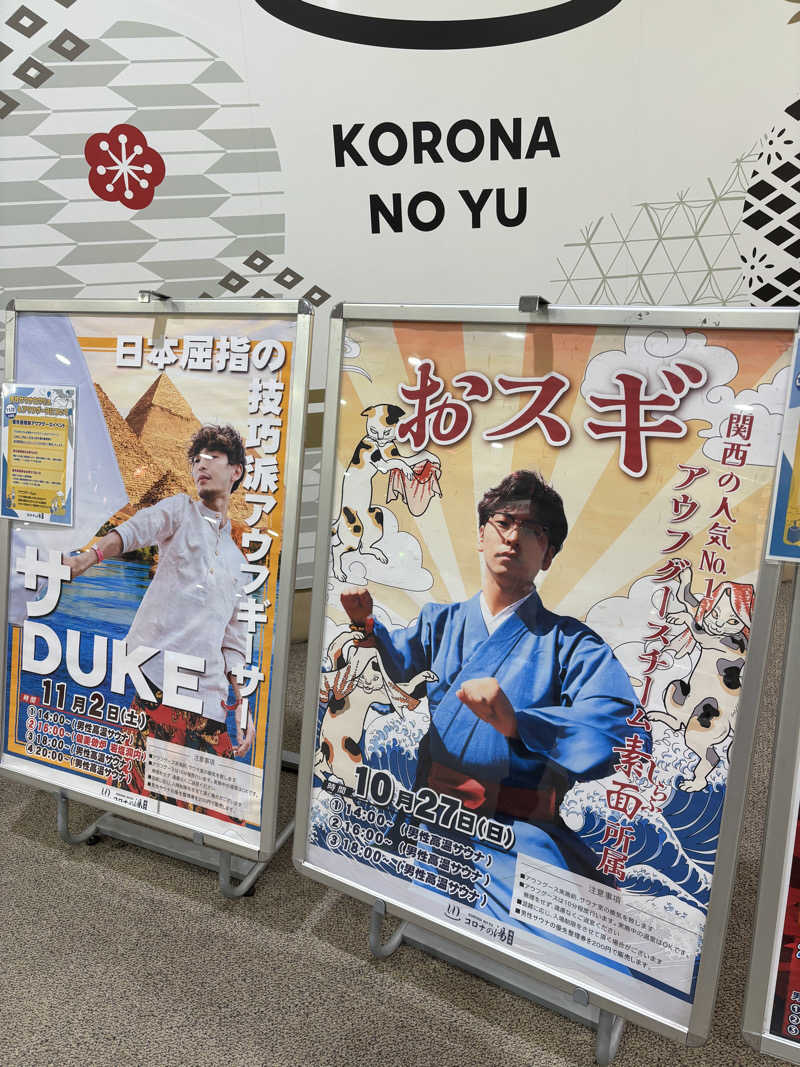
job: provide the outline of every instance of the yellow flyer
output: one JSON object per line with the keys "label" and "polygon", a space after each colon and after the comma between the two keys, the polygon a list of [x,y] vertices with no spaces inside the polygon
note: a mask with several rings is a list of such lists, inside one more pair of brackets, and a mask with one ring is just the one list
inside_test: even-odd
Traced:
{"label": "yellow flyer", "polygon": [[0,512],[3,517],[63,526],[73,526],[74,439],[76,391],[74,386],[27,385],[15,383],[5,383],[2,388],[2,504]]}

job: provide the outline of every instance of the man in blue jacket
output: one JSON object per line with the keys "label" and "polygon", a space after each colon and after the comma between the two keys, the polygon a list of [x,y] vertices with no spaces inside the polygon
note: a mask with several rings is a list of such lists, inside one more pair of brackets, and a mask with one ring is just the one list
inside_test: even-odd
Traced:
{"label": "man in blue jacket", "polygon": [[[461,604],[426,604],[410,627],[390,631],[371,617],[372,599],[367,589],[348,588],[340,598],[356,629],[372,630],[386,671],[397,682],[428,668],[439,678],[427,686],[431,726],[419,746],[416,784],[459,799],[463,807],[513,826],[516,844],[510,852],[493,848],[492,891],[499,896],[491,910],[507,918],[516,853],[602,881],[594,852],[560,819],[559,808],[566,791],[576,782],[608,776],[618,758],[614,751],[639,730],[625,721],[635,715],[636,698],[627,675],[606,643],[582,622],[547,611],[533,585],[537,574],[548,569],[568,534],[561,496],[534,471],[515,471],[483,496],[478,508],[478,548],[484,562],[481,592]],[[649,735],[640,734],[644,751],[650,751]]]}

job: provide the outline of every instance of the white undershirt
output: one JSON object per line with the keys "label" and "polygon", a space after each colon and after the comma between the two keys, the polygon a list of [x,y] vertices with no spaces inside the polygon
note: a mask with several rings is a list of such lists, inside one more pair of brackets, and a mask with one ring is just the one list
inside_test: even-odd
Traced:
{"label": "white undershirt", "polygon": [[507,618],[516,611],[518,607],[524,603],[532,594],[533,590],[531,592],[494,615],[491,614],[483,592],[481,592],[480,599],[480,606],[483,618],[489,634],[492,635]]}

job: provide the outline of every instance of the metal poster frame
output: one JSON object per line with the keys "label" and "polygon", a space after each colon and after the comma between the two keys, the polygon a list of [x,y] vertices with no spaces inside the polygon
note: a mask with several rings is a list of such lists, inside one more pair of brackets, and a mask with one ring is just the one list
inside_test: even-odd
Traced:
{"label": "metal poster frame", "polygon": [[[258,848],[228,838],[221,821],[219,834],[182,821],[177,807],[169,819],[84,794],[80,789],[58,778],[63,772],[33,763],[28,767],[8,767],[9,755],[0,756],[0,771],[11,778],[30,782],[59,795],[59,830],[63,839],[75,843],[92,839],[101,834],[119,837],[220,871],[220,885],[225,896],[242,895],[234,889],[248,889],[266,863],[291,834],[293,822],[278,834],[278,794],[282,761],[283,704],[286,690],[301,493],[303,445],[306,415],[313,310],[306,300],[172,300],[160,294],[140,293],[139,300],[65,301],[43,300],[12,301],[7,310],[5,380],[13,380],[16,360],[16,329],[18,316],[32,313],[43,315],[123,316],[155,320],[174,318],[252,319],[257,316],[296,320],[286,411],[287,431],[283,480],[284,506],[278,592],[274,608],[272,670],[267,684],[271,697],[268,709],[262,785],[260,836]],[[71,835],[67,826],[68,804],[72,798],[107,813],[81,834]],[[0,568],[0,624],[8,634],[9,565]],[[0,559],[9,560],[11,529],[9,522],[0,524]],[[2,701],[5,705],[7,640],[3,639],[0,655],[0,674],[4,680]],[[5,749],[5,706],[0,715],[0,753]],[[230,870],[239,878],[249,877],[236,888],[230,885]]]}
{"label": "metal poster frame", "polygon": [[798,828],[798,805],[800,801],[800,707],[796,698],[800,687],[800,584],[794,567],[794,584],[785,651],[764,836],[751,958],[743,1012],[743,1035],[745,1040],[759,1051],[800,1065],[800,1044],[770,1032],[770,1028],[795,838]]}
{"label": "metal poster frame", "polygon": [[[792,486],[796,476],[797,461],[798,427],[800,416],[800,332],[795,339],[793,358],[788,384],[785,414],[782,429],[780,447],[777,462],[777,470],[770,513],[767,552],[769,561],[797,564],[800,559],[800,545],[787,541],[788,530],[787,525],[791,509]],[[796,533],[796,519],[791,523]]]}
{"label": "metal poster frame", "polygon": [[[502,324],[512,329],[532,326],[682,327],[687,329],[796,330],[798,313],[789,310],[716,308],[557,306],[525,297],[518,306],[488,306],[345,304],[335,309],[330,326],[320,500],[299,779],[293,858],[299,872],[374,907],[373,948],[381,955],[379,916],[386,912],[411,925],[415,937],[406,939],[536,1000],[546,996],[551,1007],[596,1026],[598,1014],[632,1021],[690,1047],[702,1044],[708,1036],[716,994],[755,729],[781,569],[761,560],[754,617],[739,705],[736,738],[731,757],[698,979],[688,1024],[681,1025],[642,1004],[611,994],[596,982],[581,983],[557,967],[524,959],[461,930],[455,930],[416,908],[389,898],[384,900],[358,882],[330,872],[307,859],[319,684],[319,666],[322,661],[328,554],[335,489],[342,358],[348,323],[387,324],[392,322]],[[616,1045],[612,1039],[609,1056],[608,1041],[600,1062],[610,1062]]]}

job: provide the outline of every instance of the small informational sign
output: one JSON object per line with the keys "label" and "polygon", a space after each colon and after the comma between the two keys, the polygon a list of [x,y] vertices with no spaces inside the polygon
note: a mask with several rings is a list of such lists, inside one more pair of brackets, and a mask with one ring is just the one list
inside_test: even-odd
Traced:
{"label": "small informational sign", "polygon": [[2,492],[0,510],[2,517],[68,527],[72,526],[76,390],[74,386],[60,386],[5,383],[2,387]]}
{"label": "small informational sign", "polygon": [[793,347],[793,330],[697,324],[660,323],[655,309],[643,324],[624,315],[533,323],[502,309],[410,309],[361,306],[345,310],[337,395],[326,398],[337,429],[326,429],[322,501],[318,553],[315,672],[309,671],[303,761],[307,820],[299,819],[295,854],[311,876],[382,900],[413,923],[419,914],[452,939],[468,938],[471,950],[506,954],[672,1027],[672,1032],[702,1033],[701,953],[715,948],[710,901],[715,880],[723,885],[732,858],[722,816],[741,796],[736,777],[727,802],[732,749],[755,709],[762,627],[753,618],[763,587],[760,565]]}
{"label": "small informational sign", "polygon": [[777,562],[800,562],[800,432],[800,334],[795,344],[793,363],[789,382],[785,416],[783,422],[777,475],[770,517],[767,558]]}

